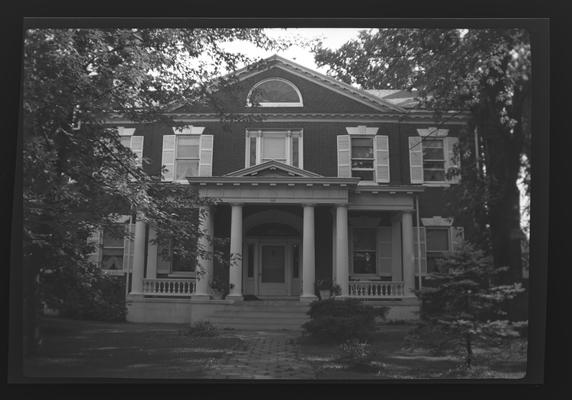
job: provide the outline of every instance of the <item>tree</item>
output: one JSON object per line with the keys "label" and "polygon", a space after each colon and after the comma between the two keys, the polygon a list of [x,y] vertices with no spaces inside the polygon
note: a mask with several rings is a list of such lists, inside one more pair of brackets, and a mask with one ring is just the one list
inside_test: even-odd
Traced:
{"label": "tree", "polygon": [[[334,51],[325,48],[319,43],[313,48],[318,66],[327,65],[331,74],[348,83],[358,85],[366,89],[393,89],[414,90],[419,101],[419,107],[433,110],[437,121],[446,121],[445,110],[469,111],[471,116],[468,132],[461,139],[457,151],[462,161],[462,171],[448,170],[449,174],[463,173],[462,183],[451,188],[458,202],[452,207],[458,218],[477,225],[472,240],[491,250],[496,267],[510,266],[505,278],[509,282],[521,276],[520,237],[520,212],[518,180],[521,174],[527,194],[529,193],[530,167],[531,52],[528,33],[520,29],[411,29],[394,28],[362,31],[358,39],[351,41]],[[475,147],[474,131],[479,145]]]}
{"label": "tree", "polygon": [[522,331],[527,325],[526,321],[511,321],[505,309],[508,301],[524,291],[520,283],[505,285],[498,284],[498,276],[501,269],[494,267],[489,256],[469,243],[462,243],[454,252],[438,261],[438,271],[429,275],[430,286],[426,286],[416,293],[422,302],[420,325],[409,339],[415,343],[424,342],[436,335],[439,339],[438,346],[444,348],[461,348],[464,355],[464,363],[467,368],[472,368],[475,342],[479,340],[489,341],[493,339],[519,337]]}
{"label": "tree", "polygon": [[[96,271],[86,267],[88,256],[93,250],[86,238],[96,229],[114,230],[117,216],[123,214],[133,215],[137,214],[156,227],[160,238],[178,237],[181,242],[197,239],[197,208],[202,202],[192,190],[162,183],[158,178],[149,176],[136,165],[134,153],[121,145],[116,129],[105,124],[111,115],[119,115],[130,120],[143,123],[158,121],[173,123],[163,113],[175,100],[186,102],[206,101],[210,79],[224,71],[233,71],[241,63],[249,60],[246,56],[227,52],[220,46],[224,41],[247,40],[266,48],[276,46],[276,42],[268,39],[260,29],[27,29],[24,38],[23,123],[23,253],[25,324],[25,349],[32,350],[37,333],[36,318],[40,304],[38,294],[39,278],[43,272],[57,273],[67,268],[75,268],[79,271]],[[185,256],[185,248],[181,246],[175,250]],[[195,248],[193,256],[205,250]]]}

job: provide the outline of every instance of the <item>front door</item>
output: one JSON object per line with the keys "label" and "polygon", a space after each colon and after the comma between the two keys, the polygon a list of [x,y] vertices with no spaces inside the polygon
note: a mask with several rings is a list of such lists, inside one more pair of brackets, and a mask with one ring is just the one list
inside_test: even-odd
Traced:
{"label": "front door", "polygon": [[284,244],[260,244],[260,282],[259,291],[260,295],[288,295],[287,274],[287,246]]}

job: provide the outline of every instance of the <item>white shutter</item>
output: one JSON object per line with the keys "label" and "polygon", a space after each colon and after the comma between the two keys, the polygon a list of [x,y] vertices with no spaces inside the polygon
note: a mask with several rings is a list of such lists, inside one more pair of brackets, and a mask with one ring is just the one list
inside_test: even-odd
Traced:
{"label": "white shutter", "polygon": [[102,246],[102,234],[101,230],[96,230],[89,235],[87,240],[88,244],[93,245],[95,250],[88,256],[88,260],[98,266],[101,266]]}
{"label": "white shutter", "polygon": [[410,173],[410,182],[413,184],[418,184],[423,183],[423,161],[422,142],[422,138],[418,136],[409,137],[408,146],[409,144],[409,151]]}
{"label": "white shutter", "polygon": [[172,181],[174,177],[175,161],[175,135],[163,135],[162,160],[162,164],[166,169],[162,176],[162,180],[167,181]]}
{"label": "white shutter", "polygon": [[462,242],[463,242],[464,238],[464,228],[462,227],[450,227],[449,231],[450,237],[450,251],[455,251]]}
{"label": "white shutter", "polygon": [[389,183],[390,181],[389,149],[388,136],[386,135],[376,135],[375,138],[375,161],[376,167],[375,171],[376,177],[376,182],[381,183]]}
{"label": "white shutter", "polygon": [[130,146],[131,150],[135,153],[136,157],[136,164],[138,167],[142,167],[143,147],[144,137],[142,136],[132,136],[131,138],[131,142]]}
{"label": "white shutter", "polygon": [[351,177],[351,158],[350,135],[337,135],[337,151],[338,173],[338,177],[342,178],[346,178]]}
{"label": "white shutter", "polygon": [[[459,156],[455,154],[455,146],[457,146],[460,140],[456,137],[445,137],[444,140],[445,162],[445,172],[447,173],[450,168],[459,168],[460,166],[459,160]],[[460,175],[456,175],[447,181],[453,183],[459,183],[460,179]]]}
{"label": "white shutter", "polygon": [[[421,260],[421,269],[422,273],[426,273],[427,271],[426,243],[426,233],[424,227],[418,227],[418,232],[414,230],[414,245],[415,263],[414,267],[417,274],[418,272],[418,261],[419,247],[420,247]],[[418,243],[417,239],[419,235],[420,246],[417,243]]]}
{"label": "white shutter", "polygon": [[199,165],[199,176],[212,176],[213,147],[214,141],[213,135],[201,135],[199,141],[200,156]]}

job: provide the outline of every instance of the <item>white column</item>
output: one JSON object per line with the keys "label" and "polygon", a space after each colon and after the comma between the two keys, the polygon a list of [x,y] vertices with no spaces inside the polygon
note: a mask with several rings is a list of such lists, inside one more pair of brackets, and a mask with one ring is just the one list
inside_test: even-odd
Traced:
{"label": "white column", "polygon": [[314,224],[315,214],[313,205],[304,205],[303,210],[303,235],[302,258],[302,280],[303,288],[300,300],[306,302],[310,302],[316,300],[314,287],[315,281],[315,233]]}
{"label": "white column", "polygon": [[341,296],[348,296],[349,272],[349,257],[348,250],[349,246],[348,239],[348,214],[347,205],[336,205],[336,258],[335,262],[336,266],[336,283],[341,287]]}
{"label": "white column", "polygon": [[197,259],[198,267],[196,271],[196,289],[192,296],[193,299],[209,299],[209,283],[211,280],[213,273],[213,227],[214,226],[212,209],[208,206],[200,207],[199,216],[200,220],[199,225],[200,235],[198,239],[198,249],[199,253]]}
{"label": "white column", "polygon": [[403,255],[402,253],[403,269],[403,276],[405,296],[414,296],[414,294],[410,291],[415,288],[415,276],[413,234],[412,211],[403,211],[401,219],[402,243]]}
{"label": "white column", "polygon": [[[332,280],[333,282],[337,282],[336,278],[337,274],[336,262],[337,256],[337,241],[336,220],[337,218],[334,212],[332,212]],[[336,209],[332,210],[333,211]]]}
{"label": "white column", "polygon": [[391,219],[392,229],[392,281],[403,281],[402,260],[402,248],[401,244],[402,240],[401,227],[401,217],[402,216],[398,215]]}
{"label": "white column", "polygon": [[157,244],[153,242],[157,237],[156,230],[149,226],[148,250],[147,253],[147,266],[146,277],[148,278],[155,279],[157,276],[157,260],[158,248]]}
{"label": "white column", "polygon": [[230,253],[229,283],[233,285],[233,286],[226,298],[236,300],[243,300],[242,291],[242,238],[243,234],[242,221],[242,204],[232,204],[231,221]]}
{"label": "white column", "polygon": [[135,226],[134,249],[131,294],[143,294],[144,267],[145,253],[145,236],[146,224],[141,219],[141,215],[138,214]]}

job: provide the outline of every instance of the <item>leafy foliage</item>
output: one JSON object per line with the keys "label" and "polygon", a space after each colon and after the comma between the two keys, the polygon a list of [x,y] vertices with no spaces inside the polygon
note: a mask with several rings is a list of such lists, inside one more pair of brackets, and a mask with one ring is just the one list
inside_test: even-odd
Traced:
{"label": "leafy foliage", "polygon": [[[110,118],[119,117],[138,123],[161,121],[178,126],[163,113],[176,102],[209,102],[208,92],[213,90],[210,79],[222,72],[233,71],[241,62],[250,61],[246,56],[225,51],[221,44],[226,41],[246,40],[267,48],[276,44],[265,36],[260,29],[28,29],[24,35],[23,96],[23,234],[25,305],[38,310],[36,276],[48,270],[63,278],[86,280],[94,279],[86,258],[95,249],[86,244],[88,236],[97,229],[113,230],[117,215],[134,215],[155,226],[160,240],[180,239],[174,251],[181,257],[195,256],[205,249],[193,248],[190,255],[183,244],[197,240],[198,208],[202,203],[192,190],[160,182],[160,178],[148,176],[135,162],[135,155],[121,144],[117,130],[108,124]],[[29,311],[26,318],[32,319],[35,311]],[[226,81],[217,81],[219,89]]]}
{"label": "leafy foliage", "polygon": [[[462,173],[461,184],[450,187],[455,201],[451,206],[457,220],[473,227],[470,237],[483,248],[491,248],[496,267],[511,266],[508,282],[519,276],[521,269],[517,234],[520,230],[519,190],[516,182],[521,178],[528,194],[530,177],[531,50],[528,32],[522,29],[415,29],[391,28],[362,31],[358,39],[348,42],[337,50],[330,50],[319,44],[313,49],[318,66],[328,66],[330,74],[348,83],[356,84],[365,89],[395,89],[410,90],[417,99],[419,108],[433,111],[436,124],[444,123],[454,114],[448,111],[469,111],[471,116],[468,132],[461,136],[457,153],[461,160],[461,170],[449,170],[449,175]],[[473,131],[477,132],[477,147]]]}
{"label": "leafy foliage", "polygon": [[51,271],[42,275],[42,283],[41,288],[45,304],[50,308],[59,310],[60,316],[75,319],[82,319],[106,321],[125,321],[126,314],[125,293],[125,278],[121,276],[110,276],[103,274],[99,268],[89,263],[88,267],[67,268]]}
{"label": "leafy foliage", "polygon": [[431,339],[438,339],[433,343],[439,348],[463,348],[466,365],[470,367],[473,356],[473,345],[476,340],[482,340],[515,338],[521,336],[522,329],[527,327],[527,321],[510,322],[505,310],[506,302],[524,291],[520,283],[508,285],[500,285],[496,283],[500,270],[494,267],[490,257],[486,256],[482,250],[476,249],[471,243],[462,243],[454,253],[438,261],[438,271],[430,275],[431,285],[416,292],[422,303],[420,324],[410,338],[412,342],[427,342]]}
{"label": "leafy foliage", "polygon": [[316,301],[311,304],[308,314],[312,319],[303,325],[304,330],[312,337],[321,341],[334,342],[344,342],[351,339],[357,339],[366,340],[375,332],[376,326],[376,317],[384,318],[388,310],[386,307],[377,308],[367,305],[356,299],[350,299],[336,300],[334,297],[326,300]]}

